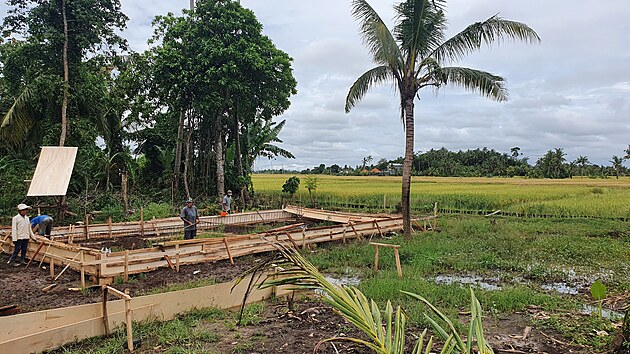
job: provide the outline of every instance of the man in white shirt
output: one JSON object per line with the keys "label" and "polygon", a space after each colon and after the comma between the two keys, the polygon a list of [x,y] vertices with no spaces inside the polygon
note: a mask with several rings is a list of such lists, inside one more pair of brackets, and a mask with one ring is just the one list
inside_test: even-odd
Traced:
{"label": "man in white shirt", "polygon": [[[18,210],[18,214],[12,218],[12,240],[15,246],[14,251],[9,261],[9,264],[13,259],[15,262],[14,266],[18,266],[21,264],[26,264],[26,255],[28,247],[29,239],[35,239],[30,223],[30,219],[27,215],[31,207],[25,204],[19,204],[17,208]],[[21,250],[21,261],[18,261],[18,254]]]}

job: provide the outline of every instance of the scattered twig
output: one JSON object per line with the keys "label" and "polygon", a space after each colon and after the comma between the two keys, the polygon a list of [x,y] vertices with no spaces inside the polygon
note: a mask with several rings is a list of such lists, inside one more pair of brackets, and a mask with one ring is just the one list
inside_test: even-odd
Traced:
{"label": "scattered twig", "polygon": [[571,346],[585,348],[586,346],[579,344],[569,343],[561,341],[550,336],[541,331],[539,331],[543,336],[558,344],[564,345],[567,346]]}

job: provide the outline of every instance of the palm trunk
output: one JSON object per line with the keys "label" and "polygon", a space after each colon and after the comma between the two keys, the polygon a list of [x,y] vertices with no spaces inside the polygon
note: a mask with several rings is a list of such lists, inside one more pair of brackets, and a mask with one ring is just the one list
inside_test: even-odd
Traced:
{"label": "palm trunk", "polygon": [[173,190],[172,194],[174,199],[178,197],[180,176],[182,159],[181,158],[182,152],[182,148],[184,129],[185,113],[185,109],[181,109],[178,125],[177,139],[176,144],[175,159],[173,169],[173,177],[172,186]]}
{"label": "palm trunk", "polygon": [[412,166],[414,154],[414,101],[414,96],[405,99],[404,116],[405,114],[405,155],[403,163],[402,192],[402,199],[401,203],[403,218],[403,232],[406,237],[411,236],[411,225],[410,194],[411,180]]}
{"label": "palm trunk", "polygon": [[63,47],[62,57],[63,63],[63,74],[64,78],[63,89],[63,97],[61,109],[61,131],[60,135],[59,146],[63,147],[65,145],[65,141],[67,133],[67,114],[69,82],[68,51],[68,26],[66,14],[66,5],[65,0],[62,0],[61,4],[61,8],[63,23],[64,40]]}
{"label": "palm trunk", "polygon": [[[234,108],[234,116],[235,124],[234,128],[235,134],[235,140],[236,152],[235,154],[237,171],[239,177],[246,177],[243,166],[240,139],[241,132],[240,131],[240,126],[238,112],[236,105]],[[248,184],[239,185],[240,189],[240,200],[242,204],[241,207],[247,204],[250,198],[248,191]]]}
{"label": "palm trunk", "polygon": [[188,173],[191,155],[192,133],[193,128],[192,119],[192,114],[189,115],[188,133],[186,141],[186,150],[185,154],[184,167],[183,178],[186,195],[187,199],[191,197],[188,181]]}
{"label": "palm trunk", "polygon": [[224,107],[221,107],[218,112],[216,117],[215,124],[215,143],[214,148],[216,168],[216,188],[217,194],[220,198],[225,191],[224,180],[225,176],[224,169],[223,143],[222,124],[222,118],[224,111]]}
{"label": "palm trunk", "polygon": [[128,183],[128,175],[126,169],[122,172],[121,179],[121,189],[123,206],[125,214],[125,218],[127,215],[127,211],[129,210],[128,201],[128,193],[127,189]]}

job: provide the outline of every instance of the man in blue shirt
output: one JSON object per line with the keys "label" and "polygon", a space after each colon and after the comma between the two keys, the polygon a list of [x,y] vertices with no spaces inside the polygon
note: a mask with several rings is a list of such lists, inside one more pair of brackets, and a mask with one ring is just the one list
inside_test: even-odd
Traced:
{"label": "man in blue shirt", "polygon": [[45,236],[49,238],[51,234],[52,228],[53,218],[47,215],[43,214],[30,220],[31,226],[33,228],[33,232],[37,230],[40,236]]}

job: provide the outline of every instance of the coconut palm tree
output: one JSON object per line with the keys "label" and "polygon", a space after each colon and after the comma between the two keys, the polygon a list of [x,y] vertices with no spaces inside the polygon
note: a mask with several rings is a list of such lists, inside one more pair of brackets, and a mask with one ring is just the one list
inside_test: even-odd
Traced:
{"label": "coconut palm tree", "polygon": [[503,38],[533,42],[540,40],[536,32],[525,24],[507,20],[494,16],[482,22],[474,23],[450,39],[445,40],[446,22],[444,0],[407,0],[394,6],[397,21],[391,32],[376,11],[364,0],[352,0],[352,13],[360,23],[360,32],[377,66],[367,71],[356,80],[349,90],[346,100],[345,110],[347,114],[363,97],[372,86],[387,82],[394,82],[400,97],[401,119],[405,129],[405,154],[403,166],[402,193],[402,207],[405,235],[410,235],[410,189],[414,142],[414,100],[420,89],[427,87],[439,88],[448,84],[457,85],[498,101],[504,101],[508,98],[503,78],[483,71],[461,67],[443,66],[462,58],[465,55]]}
{"label": "coconut palm tree", "polygon": [[614,155],[610,161],[612,164],[612,166],[615,171],[616,175],[616,179],[619,179],[620,174],[623,167],[622,162],[623,164],[623,160],[622,158],[615,155]]}
{"label": "coconut palm tree", "polygon": [[576,164],[580,166],[580,172],[581,176],[584,176],[584,168],[586,165],[590,163],[590,162],[587,156],[580,155],[575,161]]}

